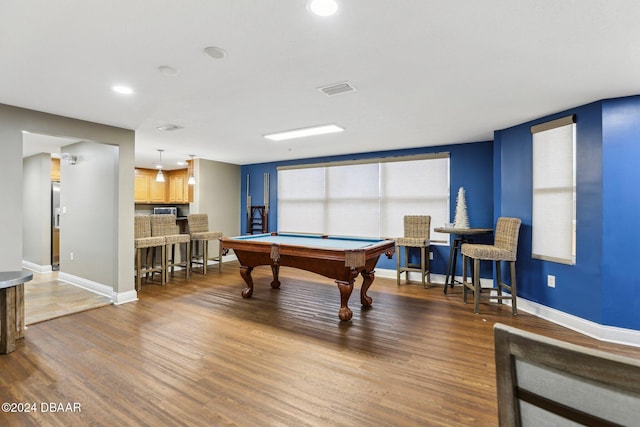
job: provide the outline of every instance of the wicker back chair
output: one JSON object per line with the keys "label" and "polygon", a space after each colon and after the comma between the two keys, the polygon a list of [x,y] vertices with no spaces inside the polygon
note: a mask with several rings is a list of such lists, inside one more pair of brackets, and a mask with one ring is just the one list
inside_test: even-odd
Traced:
{"label": "wicker back chair", "polygon": [[[175,215],[171,214],[154,214],[150,216],[152,236],[161,236],[165,238],[166,253],[165,262],[165,273],[168,279],[170,266],[171,277],[173,276],[175,266],[183,266],[185,270],[186,279],[189,279],[190,267],[189,258],[190,260],[190,238],[188,234],[180,234]],[[177,262],[175,256],[175,245],[185,244],[186,256],[183,261]],[[170,248],[170,257],[169,255]]]}
{"label": "wicker back chair", "polygon": [[[218,256],[210,259],[218,262],[219,271],[221,271],[223,251],[220,240],[224,233],[209,231],[209,225],[208,214],[204,213],[198,214],[189,214],[187,218],[190,236],[193,247],[191,251],[192,256],[191,261],[192,264],[202,264],[202,273],[206,275],[209,258],[208,245],[210,240],[219,241],[219,247]],[[199,255],[198,245],[202,242],[202,254]]]}
{"label": "wicker back chair", "polygon": [[[512,314],[517,315],[517,294],[515,264],[517,256],[517,245],[521,220],[517,218],[510,218],[502,217],[497,220],[494,245],[466,243],[462,245],[461,250],[463,257],[463,272],[464,300],[466,304],[468,291],[472,291],[474,295],[474,312],[479,314],[479,302],[482,290],[480,284],[480,260],[486,260],[495,261],[497,295],[492,295],[487,291],[485,299],[497,299],[500,304],[504,298],[512,301]],[[510,267],[511,279],[510,285],[505,284],[502,280],[500,261],[508,262]],[[467,282],[467,260],[474,262],[472,283]],[[509,291],[509,295],[502,295],[503,290]]]}
{"label": "wicker back chair", "polygon": [[[429,258],[428,254],[430,245],[430,225],[431,217],[428,215],[408,215],[404,217],[404,237],[395,238],[396,245],[397,277],[397,285],[401,285],[401,273],[405,272],[405,277],[406,283],[410,283],[409,278],[409,272],[420,272],[422,281],[423,288],[430,282],[430,273]],[[409,256],[409,248],[420,248],[420,264],[416,264],[410,263]],[[403,267],[401,260],[402,256],[400,248],[404,246],[404,256],[405,262]]]}
{"label": "wicker back chair", "polygon": [[[165,238],[162,236],[153,237],[151,231],[151,224],[149,215],[136,215],[134,218],[134,241],[136,252],[136,289],[138,292],[141,288],[141,279],[143,274],[149,275],[157,272],[161,274],[161,284],[164,285],[166,280],[165,269],[165,259],[166,255],[165,248]],[[153,254],[149,249],[154,249],[159,247],[161,251],[161,265],[156,267],[154,264],[154,257],[149,255]],[[145,249],[145,264],[142,263],[142,250]]]}

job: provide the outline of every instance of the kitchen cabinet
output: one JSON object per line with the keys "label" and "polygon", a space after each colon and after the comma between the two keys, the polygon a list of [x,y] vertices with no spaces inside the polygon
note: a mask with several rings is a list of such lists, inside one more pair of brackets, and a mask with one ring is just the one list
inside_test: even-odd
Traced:
{"label": "kitchen cabinet", "polygon": [[60,159],[58,158],[52,158],[51,161],[51,181],[60,181]]}
{"label": "kitchen cabinet", "polygon": [[157,182],[156,179],[157,172],[156,171],[152,178],[149,182],[149,197],[150,203],[162,203],[166,202],[166,173],[165,176],[165,182]]}
{"label": "kitchen cabinet", "polygon": [[188,169],[184,169],[164,171],[165,182],[156,182],[157,170],[136,168],[135,172],[134,193],[134,197],[135,203],[161,204],[165,203],[184,204],[189,203],[193,201],[193,193],[188,184]]}
{"label": "kitchen cabinet", "polygon": [[169,203],[189,203],[188,180],[188,173],[186,169],[182,170],[172,171],[169,175]]}
{"label": "kitchen cabinet", "polygon": [[150,202],[150,176],[142,171],[143,170],[136,169],[135,173],[134,190],[134,199],[136,203],[146,203]]}

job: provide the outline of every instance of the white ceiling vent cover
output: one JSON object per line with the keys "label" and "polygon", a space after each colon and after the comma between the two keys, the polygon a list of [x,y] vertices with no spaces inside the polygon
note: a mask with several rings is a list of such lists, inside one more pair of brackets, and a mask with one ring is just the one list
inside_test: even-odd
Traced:
{"label": "white ceiling vent cover", "polygon": [[348,82],[339,83],[317,88],[327,96],[332,96],[344,93],[351,92],[357,90]]}

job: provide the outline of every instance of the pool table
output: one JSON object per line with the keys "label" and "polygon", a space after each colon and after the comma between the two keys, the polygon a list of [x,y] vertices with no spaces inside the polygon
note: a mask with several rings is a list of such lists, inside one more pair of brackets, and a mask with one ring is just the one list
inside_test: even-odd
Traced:
{"label": "pool table", "polygon": [[278,278],[280,266],[292,267],[316,273],[335,280],[340,291],[341,305],[339,311],[339,318],[344,321],[352,319],[352,313],[347,304],[353,289],[354,282],[359,273],[364,278],[360,294],[362,306],[371,306],[372,300],[366,293],[375,278],[374,269],[381,253],[391,258],[395,249],[395,244],[393,240],[290,233],[270,233],[221,239],[223,249],[233,249],[240,264],[240,273],[247,286],[242,292],[243,298],[250,298],[253,293],[253,283],[251,272],[255,266],[270,265],[273,275],[272,288],[276,289],[281,286]]}

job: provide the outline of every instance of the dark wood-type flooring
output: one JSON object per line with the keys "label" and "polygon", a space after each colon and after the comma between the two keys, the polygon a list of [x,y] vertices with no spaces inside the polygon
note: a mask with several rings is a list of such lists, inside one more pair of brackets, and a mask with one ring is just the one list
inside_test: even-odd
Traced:
{"label": "dark wood-type flooring", "polygon": [[[269,286],[271,271],[265,267],[254,269],[255,290],[253,299],[243,299],[239,293],[244,286],[235,263],[227,263],[221,273],[212,267],[207,276],[195,273],[187,283],[180,272],[167,286],[143,285],[139,301],[118,306],[107,306],[31,325],[14,353],[0,356],[0,401],[36,404],[36,413],[0,413],[1,426],[348,426],[497,426],[497,409],[492,327],[497,321],[557,338],[640,358],[640,349],[600,342],[524,313],[512,318],[509,306],[481,304],[481,315],[473,315],[473,306],[463,304],[459,285],[445,297],[440,285],[424,290],[419,284],[396,287],[395,280],[377,278],[369,291],[374,306],[366,311],[359,306],[359,281],[349,302],[354,314],[351,322],[338,321],[339,291],[331,280],[298,270],[281,268],[282,289],[274,290]],[[81,412],[42,412],[42,402],[52,402],[66,409],[78,402]]]}

